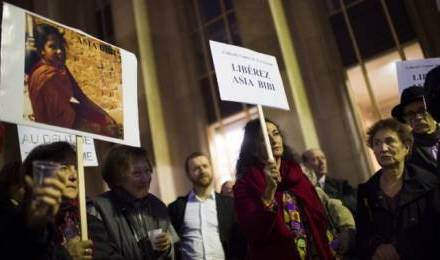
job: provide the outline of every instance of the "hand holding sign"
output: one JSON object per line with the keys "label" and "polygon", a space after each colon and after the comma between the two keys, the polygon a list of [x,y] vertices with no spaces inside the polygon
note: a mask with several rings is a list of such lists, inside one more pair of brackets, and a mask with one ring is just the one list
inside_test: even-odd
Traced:
{"label": "hand holding sign", "polygon": [[260,121],[260,125],[263,133],[267,154],[270,161],[274,160],[270,143],[267,132],[263,111],[261,105],[264,105],[289,110],[289,108],[281,77],[275,57],[257,52],[244,48],[218,42],[210,41],[210,45],[220,93],[220,98],[224,100],[255,104],[257,104]]}

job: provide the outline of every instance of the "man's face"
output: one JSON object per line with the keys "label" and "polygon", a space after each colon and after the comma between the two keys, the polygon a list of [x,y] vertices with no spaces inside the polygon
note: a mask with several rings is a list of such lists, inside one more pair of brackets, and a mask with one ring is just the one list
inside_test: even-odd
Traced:
{"label": "man's face", "polygon": [[405,120],[411,127],[415,133],[420,134],[429,134],[435,131],[436,127],[436,123],[430,114],[426,111],[426,107],[423,100],[419,100],[406,105],[403,109],[403,116]]}
{"label": "man's face", "polygon": [[372,143],[372,148],[375,155],[377,161],[382,168],[394,168],[404,161],[409,152],[409,147],[403,143],[396,132],[390,129],[382,129],[377,131],[373,138]]}
{"label": "man's face", "polygon": [[307,152],[306,151],[306,156],[307,160],[304,162],[305,166],[313,170],[317,176],[319,178],[320,178],[328,173],[327,160],[324,154],[321,150],[315,149],[314,149]]}
{"label": "man's face", "polygon": [[128,171],[123,181],[120,186],[134,197],[138,199],[144,198],[148,195],[151,182],[152,169],[148,162],[144,159],[138,158],[140,159],[134,159],[130,166]]}
{"label": "man's face", "polygon": [[52,35],[49,35],[41,51],[41,55],[45,61],[46,61],[52,64],[60,67],[64,65],[66,57],[64,43],[56,35],[50,34]]}
{"label": "man's face", "polygon": [[213,175],[210,163],[207,157],[202,155],[203,156],[198,156],[191,159],[188,163],[188,176],[190,179],[194,186],[203,187],[207,187],[212,184]]}

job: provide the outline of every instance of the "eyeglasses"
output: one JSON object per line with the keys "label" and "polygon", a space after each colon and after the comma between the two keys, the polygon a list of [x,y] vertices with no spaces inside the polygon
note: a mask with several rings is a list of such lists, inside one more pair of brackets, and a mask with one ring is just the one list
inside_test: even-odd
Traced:
{"label": "eyeglasses", "polygon": [[428,113],[428,112],[425,108],[421,108],[416,111],[409,111],[405,113],[404,113],[403,117],[406,121],[410,121],[413,120],[419,115],[423,117],[426,117]]}

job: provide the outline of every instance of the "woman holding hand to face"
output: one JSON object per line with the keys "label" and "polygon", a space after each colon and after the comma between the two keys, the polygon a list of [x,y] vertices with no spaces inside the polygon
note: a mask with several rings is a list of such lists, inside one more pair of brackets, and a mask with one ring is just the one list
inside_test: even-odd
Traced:
{"label": "woman holding hand to face", "polygon": [[[4,247],[1,255],[11,257],[6,259],[92,259],[92,241],[79,241],[79,213],[77,199],[77,179],[75,167],[76,154],[71,145],[65,142],[56,142],[51,144],[40,145],[31,151],[23,163],[23,171],[17,172],[24,175],[23,181],[16,184],[25,189],[23,198],[16,207],[2,207],[0,211],[1,225],[1,237],[0,246]],[[35,161],[49,162],[58,166],[54,176],[47,176],[39,183],[33,177],[33,165]]]}

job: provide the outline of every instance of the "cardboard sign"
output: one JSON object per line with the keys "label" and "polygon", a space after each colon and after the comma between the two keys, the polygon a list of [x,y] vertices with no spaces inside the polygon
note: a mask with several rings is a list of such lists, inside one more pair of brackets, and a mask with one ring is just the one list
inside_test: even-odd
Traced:
{"label": "cardboard sign", "polygon": [[440,65],[440,58],[432,58],[428,59],[424,59],[396,62],[397,75],[399,91],[400,93],[406,88],[416,85],[422,87],[424,83],[426,75],[431,69]]}
{"label": "cardboard sign", "polygon": [[218,42],[210,41],[210,46],[214,64],[221,99],[224,100],[256,104],[289,110],[289,106],[287,100],[282,80],[275,57],[257,52],[244,48]]}
{"label": "cardboard sign", "polygon": [[138,121],[137,98],[137,61],[134,54],[99,40],[81,31],[71,28],[4,2],[3,9],[1,55],[0,116],[0,120],[13,123],[41,128],[76,135],[92,137],[96,139],[135,146],[140,146]]}
{"label": "cardboard sign", "polygon": [[[76,136],[74,135],[67,134],[46,130],[30,127],[17,125],[20,148],[22,161],[24,161],[31,150],[37,146],[42,144],[46,144],[59,141],[65,141],[75,146],[76,144]],[[84,166],[98,166],[98,162],[95,150],[94,142],[92,138],[88,137],[83,137],[84,148],[83,153],[83,158]]]}

